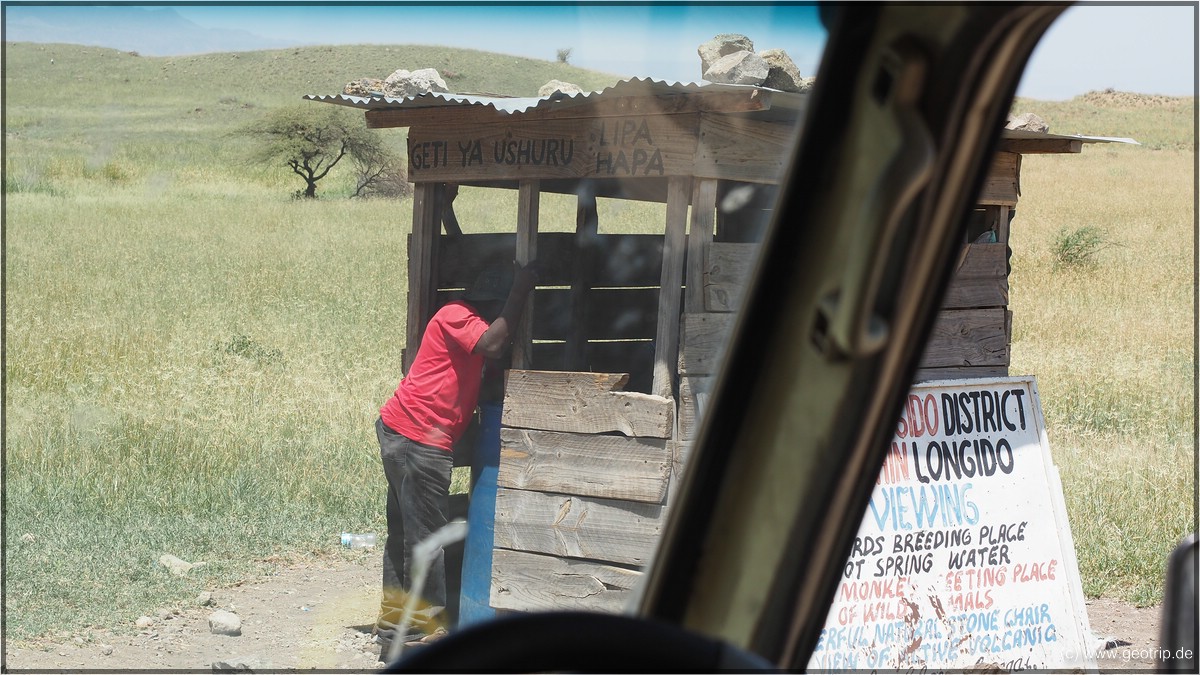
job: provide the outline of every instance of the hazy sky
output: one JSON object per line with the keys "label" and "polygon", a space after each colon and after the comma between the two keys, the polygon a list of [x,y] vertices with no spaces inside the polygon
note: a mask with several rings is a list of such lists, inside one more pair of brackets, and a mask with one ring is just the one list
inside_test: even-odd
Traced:
{"label": "hazy sky", "polygon": [[527,5],[446,3],[434,6],[240,7],[218,6],[176,8],[181,15],[204,27],[240,27],[265,37],[328,44],[361,43],[398,43],[455,46],[553,60],[559,48],[571,48],[571,64],[618,75],[684,81],[701,80],[697,46],[720,33],[740,33],[753,39],[756,49],[784,48],[805,75],[813,74],[825,38],[813,6],[725,5]]}
{"label": "hazy sky", "polygon": [[[814,73],[824,35],[813,27],[814,10],[807,7],[776,8],[750,5],[616,6],[610,5],[524,6],[473,4],[469,6],[437,5],[433,6],[249,7],[225,6],[175,7],[182,15],[203,26],[244,28],[265,37],[327,44],[372,42],[383,43],[444,44],[553,60],[558,48],[572,47],[572,64],[621,75],[633,74],[671,80],[692,81],[701,79],[695,47],[717,33],[730,32],[750,36],[757,49],[784,48],[806,76]],[[1035,53],[1018,95],[1060,101],[1093,90],[1108,88],[1149,94],[1190,95],[1195,93],[1197,5],[1193,2],[1184,4],[1085,4],[1070,8],[1051,29]]]}
{"label": "hazy sky", "polygon": [[[561,4],[549,2],[460,2],[375,4],[363,2],[303,4],[258,1],[255,5],[239,2],[176,4],[166,6],[201,28],[244,30],[271,41],[270,47],[324,44],[418,44],[463,47],[549,60],[555,59],[559,48],[571,48],[571,64],[624,77],[638,76],[675,81],[699,81],[702,75],[695,47],[719,33],[740,33],[752,38],[756,49],[784,48],[806,76],[814,74],[825,37],[812,6],[709,2],[641,4],[622,2]],[[1064,100],[1089,91],[1109,88],[1147,94],[1194,95],[1196,87],[1197,2],[1169,4],[1081,4],[1067,10],[1037,48],[1017,95],[1046,100]],[[124,26],[136,36],[138,29],[126,27],[117,11],[101,32],[102,15],[93,12],[67,41],[79,41],[93,34],[119,40]],[[200,42],[171,37],[159,43],[172,53],[197,53]],[[5,2],[6,17],[16,26],[24,5]],[[79,11],[75,3],[57,3],[63,12]],[[401,64],[396,67],[419,68],[423,64]],[[55,41],[52,32],[38,41]]]}

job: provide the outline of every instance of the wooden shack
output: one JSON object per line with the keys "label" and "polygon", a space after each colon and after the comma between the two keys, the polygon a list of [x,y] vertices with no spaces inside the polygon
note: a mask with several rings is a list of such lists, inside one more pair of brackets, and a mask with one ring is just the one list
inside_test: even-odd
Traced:
{"label": "wooden shack", "polygon": [[[408,127],[408,174],[415,187],[408,253],[407,367],[430,315],[490,262],[539,260],[543,275],[517,336],[503,396],[488,603],[494,610],[590,609],[619,611],[654,547],[719,359],[807,101],[806,95],[745,86],[677,84],[634,79],[591,94],[520,99],[434,93],[406,99],[318,96],[310,99],[361,108],[371,128]],[[1008,132],[1000,145],[965,238],[955,277],[920,365],[919,380],[1008,375],[1011,326],[1007,279],[1009,226],[1018,202],[1022,154],[1080,151],[1084,138]],[[515,190],[519,197],[509,233],[463,234],[454,216],[453,201],[460,185]],[[599,233],[597,198],[651,201],[666,204],[660,235]],[[576,232],[539,233],[539,198],[544,192],[577,195]]]}

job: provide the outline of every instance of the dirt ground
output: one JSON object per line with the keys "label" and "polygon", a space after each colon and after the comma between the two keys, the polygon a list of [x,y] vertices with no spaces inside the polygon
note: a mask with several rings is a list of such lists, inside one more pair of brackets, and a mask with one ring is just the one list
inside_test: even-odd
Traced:
{"label": "dirt ground", "polygon": [[[336,560],[314,561],[282,569],[271,577],[212,592],[213,605],[164,608],[155,613],[149,626],[131,632],[91,629],[74,634],[64,633],[40,641],[5,645],[5,670],[116,670],[166,671],[183,669],[261,671],[295,669],[339,670],[369,672],[382,666],[369,632],[377,608],[380,573],[380,555],[365,552],[359,561]],[[1090,624],[1097,637],[1129,643],[1100,652],[1096,662],[1100,670],[1152,670],[1155,665],[1148,652],[1157,642],[1160,608],[1137,608],[1114,600],[1098,599],[1087,602]],[[215,610],[233,611],[242,619],[242,635],[233,637],[211,633],[207,618]]]}

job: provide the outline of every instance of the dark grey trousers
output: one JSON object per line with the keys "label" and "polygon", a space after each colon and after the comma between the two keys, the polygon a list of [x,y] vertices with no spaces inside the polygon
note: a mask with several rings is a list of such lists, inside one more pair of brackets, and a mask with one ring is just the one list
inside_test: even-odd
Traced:
{"label": "dark grey trousers", "polygon": [[[452,453],[417,443],[393,430],[377,418],[376,427],[384,473],[388,484],[386,515],[388,530],[383,559],[381,610],[376,625],[376,633],[384,643],[396,639],[395,630],[401,619],[415,571],[412,561],[414,546],[448,523],[448,497],[453,461]],[[439,548],[430,567],[410,628],[401,638],[406,641],[430,634],[446,621],[446,577],[443,551]]]}

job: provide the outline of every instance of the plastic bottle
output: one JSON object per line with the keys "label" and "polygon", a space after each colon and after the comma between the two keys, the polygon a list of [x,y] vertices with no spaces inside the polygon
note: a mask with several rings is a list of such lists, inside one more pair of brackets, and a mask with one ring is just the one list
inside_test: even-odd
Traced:
{"label": "plastic bottle", "polygon": [[341,533],[341,546],[352,549],[373,548],[376,544],[376,533]]}

